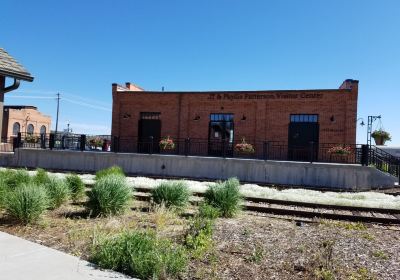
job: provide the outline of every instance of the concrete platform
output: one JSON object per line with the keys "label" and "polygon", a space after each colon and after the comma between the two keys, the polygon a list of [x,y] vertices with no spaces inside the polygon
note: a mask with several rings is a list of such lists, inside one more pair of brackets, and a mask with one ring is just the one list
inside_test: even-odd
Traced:
{"label": "concrete platform", "polygon": [[92,280],[123,279],[134,279],[119,273],[111,271],[97,269],[93,264],[62,252],[13,236],[0,231],[0,279],[26,280],[79,280],[88,279]]}

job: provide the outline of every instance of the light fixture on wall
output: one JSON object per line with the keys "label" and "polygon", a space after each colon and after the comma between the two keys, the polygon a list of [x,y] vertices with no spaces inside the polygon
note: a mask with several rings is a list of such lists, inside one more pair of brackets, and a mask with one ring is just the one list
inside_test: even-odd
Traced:
{"label": "light fixture on wall", "polygon": [[331,123],[332,122],[335,122],[335,118],[333,114],[330,118]]}
{"label": "light fixture on wall", "polygon": [[245,121],[247,118],[243,113],[241,120],[241,121]]}
{"label": "light fixture on wall", "polygon": [[124,113],[126,114],[123,114],[122,118],[123,116],[123,119],[127,119],[131,117],[132,116],[128,113]]}
{"label": "light fixture on wall", "polygon": [[361,120],[360,125],[360,126],[364,126],[365,124],[365,123],[362,117],[361,117],[357,119],[356,122],[357,124],[359,120]]}
{"label": "light fixture on wall", "polygon": [[196,121],[200,120],[200,116],[198,115],[196,115],[193,120]]}

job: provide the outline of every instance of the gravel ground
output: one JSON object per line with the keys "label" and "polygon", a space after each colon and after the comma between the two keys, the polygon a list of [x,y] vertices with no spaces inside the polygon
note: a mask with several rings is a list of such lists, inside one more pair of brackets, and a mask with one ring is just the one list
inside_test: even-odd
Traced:
{"label": "gravel ground", "polygon": [[[218,260],[218,265],[214,267],[208,265],[202,272],[205,278],[215,277],[221,279],[317,279],[316,274],[320,271],[327,270],[331,271],[334,278],[324,278],[328,279],[400,279],[400,227],[387,227],[339,222],[323,221],[318,223],[296,222],[268,216],[244,214],[237,218],[218,221],[214,235],[215,245],[215,254],[214,258]],[[195,273],[199,274],[199,269],[194,269]]]}

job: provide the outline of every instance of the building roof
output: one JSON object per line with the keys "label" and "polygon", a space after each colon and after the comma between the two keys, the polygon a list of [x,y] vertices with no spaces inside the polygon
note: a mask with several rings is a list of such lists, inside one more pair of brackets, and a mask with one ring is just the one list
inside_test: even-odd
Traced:
{"label": "building roof", "polygon": [[11,56],[2,48],[0,48],[0,75],[14,78],[27,81],[33,81],[34,78],[31,75],[28,71]]}
{"label": "building roof", "polygon": [[32,109],[37,110],[37,107],[30,105],[6,105],[5,104],[4,109],[15,109],[19,110],[24,109]]}

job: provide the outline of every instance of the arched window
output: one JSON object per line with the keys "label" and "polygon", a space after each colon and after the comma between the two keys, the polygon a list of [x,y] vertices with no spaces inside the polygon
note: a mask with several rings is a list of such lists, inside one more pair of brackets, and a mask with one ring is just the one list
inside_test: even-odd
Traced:
{"label": "arched window", "polygon": [[13,125],[13,135],[17,135],[20,131],[20,124],[17,122],[16,121]]}
{"label": "arched window", "polygon": [[40,134],[46,134],[46,126],[42,125],[40,129]]}
{"label": "arched window", "polygon": [[33,134],[34,132],[34,126],[31,124],[29,124],[27,128],[27,133],[29,134]]}

